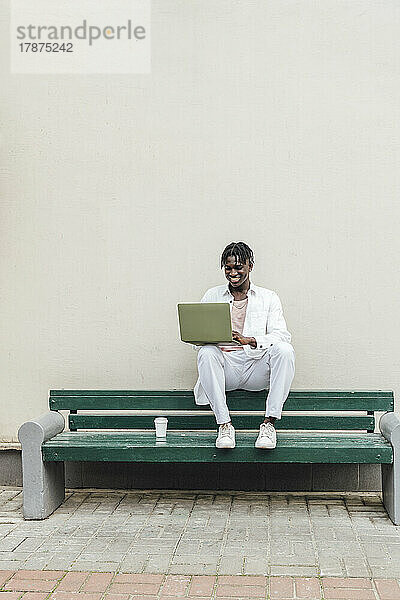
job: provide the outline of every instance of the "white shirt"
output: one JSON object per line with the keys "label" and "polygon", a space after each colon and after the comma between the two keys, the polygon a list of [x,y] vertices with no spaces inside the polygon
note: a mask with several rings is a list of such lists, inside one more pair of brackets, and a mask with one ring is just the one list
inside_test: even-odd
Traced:
{"label": "white shirt", "polygon": [[[257,347],[253,348],[249,345],[242,346],[248,356],[255,359],[261,358],[265,351],[274,343],[280,341],[291,342],[291,335],[287,329],[280,300],[277,294],[273,291],[255,285],[251,282],[248,294],[248,302],[243,331],[243,337],[254,337],[257,343]],[[229,289],[229,283],[214,287],[209,289],[204,295],[201,302],[229,302],[232,310],[233,301],[234,299]]]}

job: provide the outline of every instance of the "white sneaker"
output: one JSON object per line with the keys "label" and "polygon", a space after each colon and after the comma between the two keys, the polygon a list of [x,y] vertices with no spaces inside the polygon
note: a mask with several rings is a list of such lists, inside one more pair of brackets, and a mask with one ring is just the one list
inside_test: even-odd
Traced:
{"label": "white sneaker", "polygon": [[235,448],[235,430],[231,423],[227,423],[219,426],[218,436],[216,440],[216,448]]}
{"label": "white sneaker", "polygon": [[269,422],[267,423],[262,423],[260,426],[260,431],[257,439],[255,443],[255,448],[271,449],[275,448],[277,443],[276,438],[276,431],[273,425]]}

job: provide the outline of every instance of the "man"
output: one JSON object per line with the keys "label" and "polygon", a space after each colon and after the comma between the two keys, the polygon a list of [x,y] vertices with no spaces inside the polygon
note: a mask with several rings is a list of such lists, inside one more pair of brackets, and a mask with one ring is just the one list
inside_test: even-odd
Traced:
{"label": "man", "polygon": [[266,413],[255,444],[257,448],[274,448],[276,444],[275,420],[280,419],[283,405],[288,395],[295,371],[295,359],[294,350],[290,343],[291,335],[287,330],[280,300],[275,292],[255,285],[250,282],[250,276],[254,263],[253,251],[243,242],[233,242],[224,249],[221,258],[221,266],[229,283],[209,289],[202,298],[201,302],[229,302],[231,306],[232,332],[233,339],[238,342],[239,346],[228,346],[208,344],[198,350],[198,378],[194,391],[196,404],[210,404],[219,426],[216,448],[235,448],[235,431],[230,419],[225,392],[236,389],[255,391],[269,389],[266,401]]}

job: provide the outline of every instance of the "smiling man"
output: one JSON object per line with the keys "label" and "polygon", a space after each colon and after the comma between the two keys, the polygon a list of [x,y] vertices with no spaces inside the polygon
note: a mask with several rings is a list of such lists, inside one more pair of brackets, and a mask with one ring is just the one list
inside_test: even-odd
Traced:
{"label": "smiling man", "polygon": [[233,338],[238,342],[239,346],[229,346],[208,344],[200,348],[198,354],[198,380],[194,389],[196,403],[200,405],[210,404],[219,427],[216,443],[217,448],[235,448],[235,431],[230,418],[225,392],[236,389],[242,389],[252,391],[267,390],[265,421],[261,425],[255,444],[257,448],[271,449],[276,447],[275,419],[280,419],[283,405],[288,395],[295,371],[295,357],[290,334],[287,330],[280,300],[275,292],[255,285],[249,281],[254,262],[253,252],[245,242],[233,242],[224,249],[221,258],[221,267],[224,271],[229,284],[214,287],[208,290],[202,298],[201,302],[229,302],[231,306],[231,314]]}

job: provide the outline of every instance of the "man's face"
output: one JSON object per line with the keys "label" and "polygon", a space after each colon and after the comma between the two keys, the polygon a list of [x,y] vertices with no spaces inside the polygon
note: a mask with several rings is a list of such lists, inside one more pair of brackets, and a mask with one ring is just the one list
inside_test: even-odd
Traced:
{"label": "man's face", "polygon": [[249,278],[249,274],[252,269],[247,258],[245,265],[239,262],[238,263],[235,257],[231,256],[226,259],[224,269],[225,275],[230,284],[232,288],[238,288],[242,286]]}

